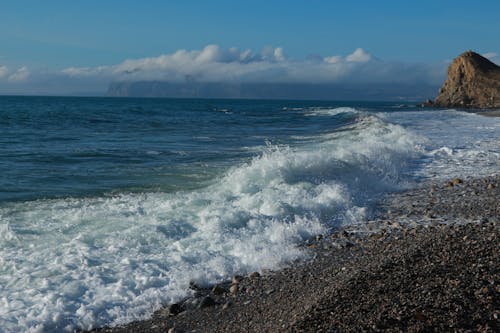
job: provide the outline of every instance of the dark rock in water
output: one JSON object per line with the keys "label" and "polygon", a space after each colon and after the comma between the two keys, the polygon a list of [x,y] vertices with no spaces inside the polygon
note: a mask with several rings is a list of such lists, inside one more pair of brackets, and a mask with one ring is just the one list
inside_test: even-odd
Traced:
{"label": "dark rock in water", "polygon": [[429,107],[434,105],[434,101],[430,100],[432,99],[427,99],[426,101],[418,105],[421,107]]}
{"label": "dark rock in water", "polygon": [[241,282],[244,278],[243,276],[239,275],[235,275],[232,279],[232,283],[235,284],[237,284]]}
{"label": "dark rock in water", "polygon": [[448,69],[448,77],[440,91],[435,101],[435,105],[441,107],[480,108],[500,108],[500,67],[475,52],[467,51],[455,59],[450,65]]}
{"label": "dark rock in water", "polygon": [[189,284],[189,289],[193,290],[197,291],[195,290],[200,290],[202,289],[196,282],[192,281],[190,281]]}
{"label": "dark rock in water", "polygon": [[168,307],[168,314],[172,316],[176,316],[177,315],[183,311],[184,311],[183,307],[180,305],[176,303],[172,304]]}

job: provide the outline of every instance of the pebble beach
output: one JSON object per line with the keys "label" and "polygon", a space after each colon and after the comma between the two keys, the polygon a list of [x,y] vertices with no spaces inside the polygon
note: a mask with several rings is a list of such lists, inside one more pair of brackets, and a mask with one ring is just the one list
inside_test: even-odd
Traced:
{"label": "pebble beach", "polygon": [[415,189],[391,195],[380,202],[378,216],[368,223],[341,228],[329,235],[318,236],[302,245],[309,250],[310,258],[304,262],[289,263],[287,268],[277,271],[255,272],[247,276],[234,276],[232,281],[206,288],[193,287],[196,296],[175,304],[169,304],[155,313],[150,320],[134,322],[124,326],[96,329],[91,332],[307,332],[397,332],[401,331],[412,332],[498,332],[500,323],[499,284],[500,273],[498,256],[500,203],[500,175],[480,178],[455,178],[448,181],[426,181]]}

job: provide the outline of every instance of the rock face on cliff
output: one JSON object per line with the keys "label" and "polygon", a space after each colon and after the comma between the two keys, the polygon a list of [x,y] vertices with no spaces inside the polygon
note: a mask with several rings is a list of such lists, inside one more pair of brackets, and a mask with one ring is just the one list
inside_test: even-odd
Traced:
{"label": "rock face on cliff", "polygon": [[500,67],[475,52],[467,51],[455,59],[448,68],[448,77],[440,91],[435,101],[435,105],[443,107],[482,108],[500,108]]}

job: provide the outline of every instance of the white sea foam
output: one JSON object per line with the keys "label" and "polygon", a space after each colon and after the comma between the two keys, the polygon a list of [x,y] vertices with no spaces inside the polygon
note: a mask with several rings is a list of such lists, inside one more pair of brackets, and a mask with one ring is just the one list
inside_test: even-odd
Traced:
{"label": "white sea foam", "polygon": [[389,124],[373,116],[362,116],[357,123],[338,131],[320,136],[299,147],[275,146],[265,147],[259,156],[246,163],[233,168],[207,188],[193,192],[130,194],[105,197],[56,199],[4,204],[0,209],[0,331],[56,332],[91,328],[102,325],[114,325],[147,317],[163,303],[175,301],[187,295],[189,282],[193,280],[202,285],[220,281],[236,273],[244,273],[266,268],[275,268],[307,255],[296,247],[297,242],[324,232],[332,226],[362,219],[372,198],[399,185],[402,171],[406,169],[408,160],[421,154],[418,143],[420,139],[399,126]]}
{"label": "white sea foam", "polygon": [[354,108],[348,107],[340,107],[336,108],[309,108],[305,114],[307,116],[333,116],[345,113],[357,114],[361,113],[361,112]]}
{"label": "white sea foam", "polygon": [[391,113],[380,115],[388,120],[401,124],[406,128],[410,129],[417,134],[426,138],[424,144],[427,160],[417,172],[417,175],[425,177],[433,177],[437,179],[447,179],[455,177],[474,176],[483,176],[500,173],[500,117],[485,117],[480,115],[452,110],[440,110],[438,111],[426,111]]}

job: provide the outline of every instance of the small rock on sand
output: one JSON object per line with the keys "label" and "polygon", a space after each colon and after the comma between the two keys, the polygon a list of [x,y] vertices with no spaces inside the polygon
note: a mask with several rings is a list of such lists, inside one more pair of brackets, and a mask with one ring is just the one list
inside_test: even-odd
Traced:
{"label": "small rock on sand", "polygon": [[238,291],[238,286],[237,284],[233,284],[233,286],[232,284],[229,290],[231,294],[236,294]]}

